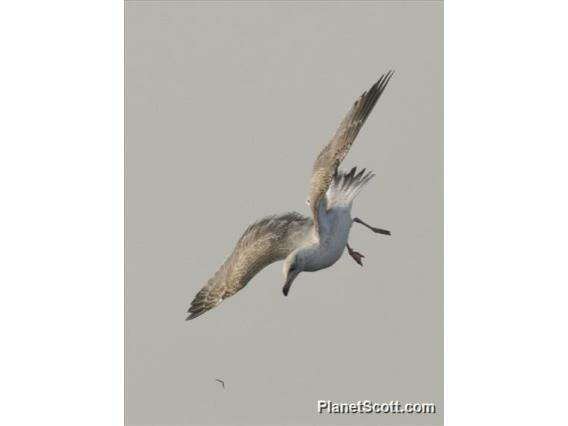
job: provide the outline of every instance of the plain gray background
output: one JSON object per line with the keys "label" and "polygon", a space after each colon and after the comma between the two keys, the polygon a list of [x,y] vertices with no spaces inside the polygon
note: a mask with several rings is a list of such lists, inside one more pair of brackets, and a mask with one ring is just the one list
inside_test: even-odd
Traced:
{"label": "plain gray background", "polygon": [[[128,425],[345,425],[368,424],[441,425],[443,406],[443,134],[442,117],[443,7],[441,2],[370,2],[348,3],[172,2],[128,1],[126,5],[126,413]],[[379,236],[355,224],[349,242],[366,256],[362,269],[346,254],[330,269],[300,275],[287,299],[282,294],[282,263],[271,265],[252,280],[246,288],[200,318],[185,323],[185,312],[194,295],[222,263],[247,225],[264,215],[292,210],[308,214],[305,202],[312,163],[356,98],[390,68],[397,71],[344,162],[343,169],[356,165],[374,170],[377,176],[358,198],[352,213],[377,226],[392,230],[392,237]],[[317,399],[345,402],[368,399],[374,401],[435,402],[438,415],[317,415]],[[223,390],[216,378],[224,379],[227,389]]]}

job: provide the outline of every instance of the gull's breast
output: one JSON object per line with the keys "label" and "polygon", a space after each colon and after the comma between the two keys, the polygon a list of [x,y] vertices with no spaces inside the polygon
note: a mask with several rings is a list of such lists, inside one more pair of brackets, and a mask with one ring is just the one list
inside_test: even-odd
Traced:
{"label": "gull's breast", "polygon": [[342,255],[347,243],[352,221],[349,210],[345,209],[333,209],[329,211],[325,226],[321,226],[320,243],[317,254],[314,258],[313,271],[326,268],[334,264]]}

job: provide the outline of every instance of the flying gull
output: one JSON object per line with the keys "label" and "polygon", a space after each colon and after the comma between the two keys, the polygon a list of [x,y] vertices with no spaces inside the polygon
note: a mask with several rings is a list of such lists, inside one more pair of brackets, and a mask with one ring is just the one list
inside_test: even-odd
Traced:
{"label": "flying gull", "polygon": [[378,81],[356,101],[341,123],[333,138],[322,150],[314,163],[307,202],[311,211],[311,218],[295,212],[265,217],[248,227],[238,241],[232,253],[213,276],[195,296],[188,311],[187,321],[200,316],[240,290],[265,267],[277,261],[284,260],[283,272],[285,280],[283,292],[286,297],[293,282],[301,272],[312,272],[330,267],[340,258],[346,247],[350,256],[361,266],[363,255],[350,247],[348,239],[352,223],[359,223],[376,233],[390,235],[390,231],[370,226],[361,219],[351,217],[352,204],[359,192],[374,176],[374,172],[358,171],[354,166],[348,173],[337,169],[345,157],[364,123],[393,75],[392,70],[380,77]]}

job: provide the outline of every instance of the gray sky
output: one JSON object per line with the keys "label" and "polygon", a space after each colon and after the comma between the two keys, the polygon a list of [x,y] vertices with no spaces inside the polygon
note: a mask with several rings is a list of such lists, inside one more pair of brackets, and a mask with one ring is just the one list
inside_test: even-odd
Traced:
{"label": "gray sky", "polygon": [[[317,415],[316,404],[319,398],[345,402],[367,399],[375,401],[434,402],[442,412],[443,386],[443,123],[442,4],[438,2],[321,3],[299,4],[156,2],[129,2],[126,6],[126,129],[127,415],[128,424],[179,425],[217,424],[246,425],[441,424],[441,416],[399,415]],[[264,215],[292,210],[308,214],[305,202],[312,163],[356,98],[390,68],[397,71],[344,162],[343,169],[356,165],[374,170],[378,176],[360,193],[352,214],[393,233],[391,238],[374,234],[355,224],[349,243],[366,256],[364,269],[346,255],[328,270],[299,275],[288,298],[282,297],[282,263],[273,264],[253,279],[245,289],[193,322],[183,321],[192,297],[222,263],[247,225]],[[225,391],[215,379],[225,380]]]}

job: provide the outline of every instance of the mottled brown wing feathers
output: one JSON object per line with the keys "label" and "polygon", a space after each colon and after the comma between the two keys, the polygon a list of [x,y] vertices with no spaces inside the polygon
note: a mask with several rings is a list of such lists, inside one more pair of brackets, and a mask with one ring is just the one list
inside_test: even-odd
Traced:
{"label": "mottled brown wing feathers", "polygon": [[283,259],[295,249],[305,237],[313,225],[312,220],[298,213],[293,212],[275,216],[268,216],[256,222],[247,228],[237,243],[232,253],[214,275],[196,295],[188,311],[188,320],[199,316],[216,306],[224,299],[233,295],[245,286],[257,273],[270,264]]}
{"label": "mottled brown wing feathers", "polygon": [[333,138],[322,150],[314,163],[310,185],[309,201],[317,227],[317,206],[324,196],[336,172],[338,167],[347,154],[355,139],[366,120],[385,88],[393,74],[392,70],[381,76],[375,84],[356,101],[341,123]]}

